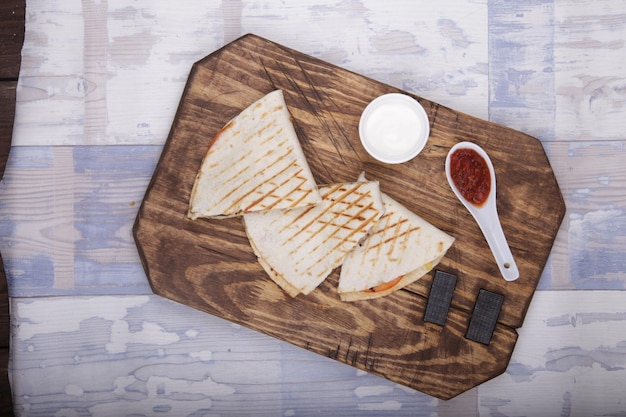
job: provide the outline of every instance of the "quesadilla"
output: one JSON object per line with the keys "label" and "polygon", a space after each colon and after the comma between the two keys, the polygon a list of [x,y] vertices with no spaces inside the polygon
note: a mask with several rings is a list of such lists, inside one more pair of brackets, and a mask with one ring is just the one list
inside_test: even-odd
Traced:
{"label": "quesadilla", "polygon": [[205,155],[197,175],[192,189],[188,213],[188,218],[195,219],[201,217],[231,217],[254,211],[303,207],[320,204],[321,197],[301,147],[281,90],[276,90],[256,101],[227,123],[215,136]]}
{"label": "quesadilla", "polygon": [[408,285],[418,280],[438,264],[455,239],[429,223],[387,195],[383,193],[382,198],[386,212],[375,225],[366,239],[345,257],[343,262],[338,286],[339,295],[343,301],[352,301],[382,297]]}
{"label": "quesadilla", "polygon": [[306,208],[283,210],[272,210],[255,213],[244,214],[243,219],[247,235],[259,262],[271,279],[293,298],[301,293],[308,294],[318,286],[336,268],[340,266],[345,257],[369,231],[382,215],[384,209],[378,182],[370,181],[320,186],[322,204]]}

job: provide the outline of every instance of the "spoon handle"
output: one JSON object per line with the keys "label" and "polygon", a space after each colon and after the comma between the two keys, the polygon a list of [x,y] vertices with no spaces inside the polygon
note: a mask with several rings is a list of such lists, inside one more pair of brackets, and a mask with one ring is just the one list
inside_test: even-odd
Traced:
{"label": "spoon handle", "polygon": [[[513,281],[519,278],[519,271],[507,242],[498,216],[496,204],[496,186],[495,173],[492,162],[486,152],[479,146],[471,142],[460,142],[453,146],[448,153],[445,164],[446,174],[447,179],[452,189],[455,194],[472,215],[478,224],[493,254],[503,278],[507,281]],[[482,158],[487,165],[490,174],[487,181],[491,181],[487,199],[482,205],[475,205],[466,199],[456,186],[451,174],[451,157],[458,148],[467,148],[476,152]]]}
{"label": "spoon handle", "polygon": [[507,281],[513,281],[519,278],[519,271],[509,247],[500,222],[498,220],[490,222],[488,227],[483,227],[483,223],[479,223],[485,238],[494,256],[503,278]]}

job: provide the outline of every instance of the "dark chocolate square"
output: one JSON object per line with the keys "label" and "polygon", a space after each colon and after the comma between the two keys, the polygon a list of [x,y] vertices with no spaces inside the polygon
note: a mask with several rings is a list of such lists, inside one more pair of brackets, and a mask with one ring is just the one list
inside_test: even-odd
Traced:
{"label": "dark chocolate square", "polygon": [[438,324],[443,326],[446,320],[457,280],[455,275],[441,271],[436,271],[431,287],[424,316],[424,321]]}
{"label": "dark chocolate square", "polygon": [[488,345],[490,343],[504,299],[503,295],[491,292],[484,289],[480,289],[474,308],[468,329],[465,338]]}

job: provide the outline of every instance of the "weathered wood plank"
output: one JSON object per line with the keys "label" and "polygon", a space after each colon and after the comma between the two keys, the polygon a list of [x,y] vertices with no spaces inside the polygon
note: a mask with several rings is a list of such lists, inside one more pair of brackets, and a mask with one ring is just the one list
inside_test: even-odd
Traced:
{"label": "weathered wood plank", "polygon": [[[272,0],[259,7],[253,4],[213,1],[203,3],[204,13],[199,13],[192,7],[184,8],[145,0],[126,7],[119,7],[95,1],[68,2],[62,14],[42,4],[33,4],[30,10],[24,49],[21,88],[18,92],[18,114],[15,145],[160,144],[164,142],[191,66],[197,60],[223,45],[225,37],[233,38],[247,32],[254,32],[351,70],[359,71],[378,80],[482,118],[487,119],[487,4],[483,2],[440,3],[423,7],[419,14],[413,13],[415,5],[398,1],[390,15],[378,2],[348,3],[337,9],[312,4],[301,7],[285,7],[281,1]],[[310,35],[293,37],[293,30]]]}
{"label": "weathered wood plank", "polygon": [[4,178],[5,187],[2,194],[2,222],[6,231],[2,239],[2,251],[9,280],[11,295],[18,296],[81,293],[150,293],[138,257],[131,231],[133,221],[161,149],[156,147],[15,147]]}
{"label": "weathered wood plank", "polygon": [[15,145],[35,145],[162,144],[166,137],[191,65],[196,60],[222,44],[223,28],[220,1],[212,0],[201,5],[208,12],[199,14],[195,7],[180,7],[174,3],[158,3],[144,1],[128,6],[96,1],[67,1],[62,12],[42,4],[33,4],[29,11],[28,29],[24,43],[22,72],[18,94]]}
{"label": "weathered wood plank", "polygon": [[571,416],[592,415],[600,410],[609,415],[618,415],[626,411],[622,399],[626,382],[626,353],[623,340],[626,333],[626,318],[622,306],[623,293],[601,291],[538,291],[531,305],[509,368],[506,373],[446,403],[299,348],[279,343],[274,339],[156,296],[114,296],[14,299],[12,307],[15,314],[14,350],[20,352],[12,364],[17,410],[26,415],[52,415],[61,409],[77,411],[93,407],[93,415],[117,415],[122,408],[144,414],[158,406],[169,409],[171,415],[188,415],[203,409],[214,413],[263,416],[288,414],[348,416],[369,413],[384,416],[418,416],[443,415],[466,416],[491,415],[496,411],[506,415],[559,415],[565,408]]}
{"label": "weathered wood plank", "polygon": [[358,372],[353,368],[293,346],[286,346],[275,339],[160,297],[150,296],[114,296],[13,299],[15,317],[14,350],[20,352],[12,364],[13,382],[18,395],[15,399],[16,410],[26,415],[53,415],[61,410],[67,413],[88,408],[94,416],[120,415],[122,411],[143,414],[158,409],[171,416],[202,414],[272,416],[287,414],[349,416],[368,411],[383,416],[427,416],[436,411],[437,401],[431,397],[368,374]]}
{"label": "weathered wood plank", "polygon": [[626,104],[626,78],[624,67],[626,60],[626,14],[621,2],[613,0],[591,5],[583,2],[571,2],[564,0],[556,0],[554,4],[555,13],[554,34],[555,99],[558,110],[555,114],[555,123],[558,139],[563,140],[623,140],[626,129],[626,119],[623,114]]}
{"label": "weathered wood plank", "polygon": [[[622,0],[595,2],[551,1],[512,2],[492,1],[418,2],[362,0],[331,5],[318,2],[203,2],[201,8],[181,8],[177,3],[142,0],[118,8],[113,2],[77,1],[29,2],[29,34],[23,71],[29,74],[20,90],[23,122],[18,130],[23,144],[36,145],[80,143],[88,98],[73,102],[81,94],[95,100],[94,87],[107,87],[106,95],[115,106],[111,123],[123,136],[107,135],[103,108],[89,110],[92,139],[106,143],[161,144],[169,128],[164,118],[157,122],[130,114],[138,109],[122,97],[129,82],[183,85],[187,75],[173,76],[196,59],[244,33],[255,32],[306,53],[471,114],[526,131],[553,143],[544,143],[570,211],[566,217],[539,286],[544,289],[624,288],[623,143],[625,101],[623,96],[624,24]],[[280,391],[286,393],[285,410],[262,404],[268,415],[351,415],[368,413],[380,415],[553,415],[625,414],[626,410],[617,403],[625,391],[619,363],[610,373],[597,361],[609,355],[599,347],[566,352],[565,345],[581,345],[583,340],[605,342],[617,364],[621,359],[621,344],[605,336],[625,334],[617,319],[592,329],[567,308],[595,304],[600,315],[616,314],[607,307],[621,304],[620,291],[545,294],[541,291],[535,296],[520,339],[533,345],[518,344],[512,365],[505,375],[445,403],[364,374],[342,374],[337,364],[314,354],[297,361],[290,346],[281,346],[281,353],[295,360],[277,365],[289,376]],[[87,392],[98,392],[104,402],[102,414],[119,414],[110,392],[97,391],[87,377],[103,369],[104,381],[116,382],[133,401],[146,391],[133,389],[149,380],[157,386],[172,387],[170,379],[145,378],[146,372],[132,372],[118,354],[107,368],[94,365],[68,372],[70,366],[81,366],[90,354],[75,356],[63,351],[66,366],[37,367],[37,361],[61,357],[56,353],[67,333],[57,332],[19,342],[20,358],[31,360],[27,374],[13,373],[19,382],[20,415],[53,414],[61,409],[56,394],[46,397],[46,386],[57,387],[79,415],[95,398]],[[0,213],[0,251],[15,243],[37,250],[47,229],[42,221],[32,237],[23,227],[46,205],[63,209],[63,222],[74,223],[68,200],[55,207],[51,192],[33,200],[33,192],[12,190],[13,183],[0,184],[0,212],[5,193],[24,199],[16,207],[35,214],[12,221],[16,212]],[[220,411],[245,410],[259,416],[251,401],[265,398],[241,379],[239,389],[249,394],[201,402],[197,390],[188,393],[198,407],[184,408],[190,413],[202,407]],[[40,279],[41,295],[118,290],[128,276],[122,269],[108,283],[98,275],[85,286],[55,288],[54,280]],[[92,347],[94,358],[106,349],[107,323],[99,314],[84,321],[83,352]],[[181,93],[173,88],[158,97],[139,86],[132,89],[143,109],[159,112],[158,100],[176,102]],[[14,289],[31,294],[29,286],[51,267],[42,262],[23,276],[20,268],[12,269]],[[546,317],[533,318],[533,306],[540,300],[562,312],[545,309],[577,326],[544,326]],[[155,395],[136,409],[137,413],[162,412],[174,399],[154,390],[145,396]],[[113,201],[115,192],[105,192],[103,183],[85,183],[81,174],[72,173],[72,181],[83,182],[83,196],[99,194],[99,201]],[[109,255],[127,246],[111,249],[116,239],[93,228],[89,238],[92,254],[98,244]],[[116,54],[110,58],[101,50],[86,60],[78,43],[82,35],[93,46],[103,40]],[[143,347],[166,363],[168,348],[137,344],[131,356]],[[61,233],[43,241],[59,254],[67,249]],[[536,364],[554,349],[554,362],[567,365],[558,369]],[[228,338],[231,348],[253,347],[257,341]],[[116,77],[119,70],[125,75],[110,83],[93,75],[100,69]],[[216,354],[213,368],[233,369],[231,362]],[[67,178],[68,171],[56,166],[40,174]],[[165,74],[163,80],[142,80],[139,74],[150,67],[150,74]],[[98,4],[109,4],[106,23],[94,8]],[[143,195],[137,181],[124,195]],[[157,305],[156,321],[172,309]],[[134,316],[129,329],[140,330],[141,317]],[[127,223],[128,213],[117,212],[118,224]],[[504,81],[508,86],[503,96],[495,88]],[[176,320],[187,323],[188,313],[174,315]],[[512,77],[533,70],[529,80]],[[189,354],[182,346],[174,360]],[[76,199],[64,189],[62,199]],[[170,414],[177,415],[180,397]],[[517,95],[514,80],[522,80]],[[160,37],[151,47],[150,35]],[[84,6],[89,18],[79,15]],[[109,373],[124,368],[112,379]],[[50,325],[58,324],[53,312]],[[108,190],[117,190],[113,179]],[[105,26],[112,37],[104,37]],[[78,389],[86,379],[85,390]]]}
{"label": "weathered wood plank", "polygon": [[[2,179],[9,153],[12,138],[17,80],[19,73],[21,58],[21,52],[24,36],[25,0],[0,2],[0,157],[0,179]],[[10,333],[10,315],[7,280],[4,269],[4,264],[0,253],[0,416],[13,416],[12,395],[7,371],[10,353],[9,349]]]}
{"label": "weathered wood plank", "polygon": [[[29,259],[33,276],[45,277],[51,265],[45,262],[38,263],[35,251],[46,249],[60,260],[65,249],[60,240],[52,239],[41,242],[40,238],[49,224],[42,220],[34,226],[32,220],[53,205],[54,200],[65,201],[68,208],[56,221],[60,224],[73,222],[74,210],[80,210],[84,216],[86,207],[90,207],[91,214],[80,221],[85,232],[89,231],[90,252],[95,255],[97,247],[102,256],[101,263],[106,259],[122,260],[121,254],[114,256],[110,253],[123,250],[114,239],[113,229],[130,231],[136,211],[162,148],[156,147],[116,147],[86,148],[79,152],[66,148],[67,153],[80,156],[84,161],[62,175],[62,170],[69,168],[60,159],[54,162],[55,154],[52,148],[17,147],[13,149],[9,169],[6,174],[2,196],[0,223],[5,231],[0,241],[2,252],[8,265],[18,265],[8,269],[13,294],[26,297],[33,289],[33,278],[25,278],[18,259]],[[621,256],[625,235],[623,221],[626,176],[623,162],[625,145],[621,142],[580,143],[556,142],[546,144],[545,148],[564,196],[568,212],[554,246],[551,257],[540,283],[540,289],[623,289],[626,285],[626,278],[623,274],[625,259]],[[75,291],[82,294],[107,292],[105,280],[92,276],[90,284],[55,289],[54,279],[40,279],[37,284],[37,295],[50,295]],[[95,233],[105,229],[86,225],[87,218],[96,219],[98,205],[102,208],[119,207],[107,214],[109,233]],[[143,273],[127,275],[110,273],[110,290],[142,279]],[[31,191],[38,181],[58,181],[65,176],[65,187],[56,188],[55,195],[47,184],[38,194]],[[67,188],[73,183],[81,184],[81,192],[76,194]],[[583,259],[590,263],[589,268],[580,268]],[[140,265],[129,266],[130,270],[141,271]],[[132,160],[133,164],[126,164],[126,151]],[[102,271],[96,262],[89,267]],[[55,260],[52,270],[60,269]],[[89,170],[94,178],[86,180]],[[97,159],[93,168],[86,166]],[[92,195],[90,204],[84,199]],[[131,243],[123,247],[133,250]],[[107,177],[95,178],[104,172]],[[126,194],[126,199],[120,199],[120,194]],[[31,226],[39,231],[33,232]]]}
{"label": "weathered wood plank", "polygon": [[489,120],[526,132],[544,141],[553,140],[555,135],[554,119],[555,109],[554,86],[553,29],[551,22],[555,19],[553,1],[538,0],[515,2],[497,0],[489,2],[489,85],[490,89],[489,112]]}
{"label": "weathered wood plank", "polygon": [[526,317],[524,325],[519,331],[520,338],[507,373],[479,387],[479,415],[558,415],[585,416],[601,414],[608,415],[620,415],[626,412],[623,395],[626,390],[626,313],[623,306],[624,293],[619,291],[538,291]]}
{"label": "weathered wood plank", "polygon": [[554,142],[545,145],[566,202],[568,211],[553,249],[552,258],[550,282],[545,282],[545,288],[562,289],[611,289],[622,290],[626,288],[626,257],[623,256],[626,245],[626,191],[626,143],[622,141],[600,141],[584,142]]}
{"label": "weathered wood plank", "polygon": [[395,87],[483,119],[488,119],[488,4],[484,1],[440,2],[436,3],[393,1],[385,3],[375,0],[343,3],[336,7],[311,2],[300,7],[285,7],[281,0],[263,1],[263,7],[244,2],[241,9],[242,30],[240,34],[253,33],[275,41],[281,44]]}

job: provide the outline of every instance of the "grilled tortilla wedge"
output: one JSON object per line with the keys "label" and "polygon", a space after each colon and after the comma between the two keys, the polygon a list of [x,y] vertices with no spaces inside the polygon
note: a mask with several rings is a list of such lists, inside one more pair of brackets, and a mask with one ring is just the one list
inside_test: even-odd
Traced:
{"label": "grilled tortilla wedge", "polygon": [[429,223],[384,193],[382,197],[385,209],[385,213],[375,225],[366,239],[346,256],[342,265],[338,288],[341,299],[345,301],[354,301],[382,297],[409,285],[423,276],[439,263],[455,239]]}
{"label": "grilled tortilla wedge", "polygon": [[301,293],[308,294],[312,291],[336,268],[340,266],[345,257],[370,230],[383,213],[384,209],[378,182],[370,181],[319,186],[323,202],[313,207],[284,210],[272,210],[261,212],[244,214],[243,219],[247,235],[259,262],[271,279],[293,298]]}
{"label": "grilled tortilla wedge", "polygon": [[215,136],[204,157],[192,189],[188,213],[188,218],[195,219],[201,217],[232,217],[255,211],[303,207],[319,204],[322,199],[301,147],[281,90],[275,90],[253,103],[225,125]]}

